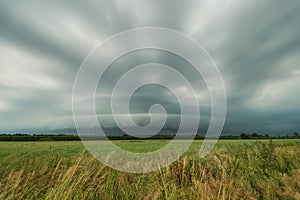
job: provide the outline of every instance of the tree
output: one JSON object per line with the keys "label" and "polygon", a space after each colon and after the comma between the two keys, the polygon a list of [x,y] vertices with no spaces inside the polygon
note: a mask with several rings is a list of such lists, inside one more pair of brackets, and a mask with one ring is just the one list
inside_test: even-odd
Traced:
{"label": "tree", "polygon": [[253,133],[252,136],[252,138],[258,138],[260,136],[256,133]]}
{"label": "tree", "polygon": [[299,133],[298,132],[294,132],[293,137],[296,138],[300,138]]}
{"label": "tree", "polygon": [[241,135],[240,133],[240,138],[243,139],[250,139],[250,136],[244,133],[242,133]]}

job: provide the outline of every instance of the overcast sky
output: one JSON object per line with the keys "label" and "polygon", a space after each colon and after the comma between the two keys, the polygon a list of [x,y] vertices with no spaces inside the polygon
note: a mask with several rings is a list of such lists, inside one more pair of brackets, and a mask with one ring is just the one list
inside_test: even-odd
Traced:
{"label": "overcast sky", "polygon": [[[169,28],[185,33],[204,46],[218,66],[225,84],[227,95],[227,117],[223,133],[255,132],[273,134],[291,134],[296,131],[300,132],[300,0],[284,0],[226,0],[222,1],[208,0],[183,1],[141,0],[132,1],[118,0],[99,1],[95,0],[79,1],[74,0],[30,1],[2,0],[0,4],[0,133],[33,130],[50,130],[74,128],[72,113],[72,89],[76,74],[83,60],[95,46],[113,34],[129,29],[148,26]],[[145,114],[151,104],[161,103],[171,115],[167,124],[173,128],[178,122],[176,115],[180,112],[176,99],[163,88],[149,86],[138,90],[130,105],[132,113]],[[175,66],[188,73],[192,74],[187,63],[168,53],[152,50],[140,50],[116,61],[111,74],[107,73],[103,84],[109,88],[114,82],[118,69],[132,66],[139,63],[157,62]],[[105,89],[98,88],[97,93],[97,111],[106,117],[102,118],[100,123],[108,127],[114,126],[109,114]],[[200,79],[198,84],[203,123],[203,131],[209,120],[209,95]]]}

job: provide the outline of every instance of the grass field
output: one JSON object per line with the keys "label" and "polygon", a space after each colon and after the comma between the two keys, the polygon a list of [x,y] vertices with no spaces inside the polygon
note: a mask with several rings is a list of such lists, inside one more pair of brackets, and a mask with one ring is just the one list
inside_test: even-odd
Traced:
{"label": "grass field", "polygon": [[[131,174],[117,171],[103,165],[87,152],[81,142],[0,142],[0,199],[137,199],[300,199],[300,140],[275,140],[271,142],[265,141],[221,140],[210,154],[203,159],[198,159],[198,152],[202,141],[195,141],[187,152],[171,165],[158,171],[144,174]],[[158,140],[150,140],[148,141],[113,141],[121,148],[134,152],[147,152],[155,150],[167,144],[168,141]]]}

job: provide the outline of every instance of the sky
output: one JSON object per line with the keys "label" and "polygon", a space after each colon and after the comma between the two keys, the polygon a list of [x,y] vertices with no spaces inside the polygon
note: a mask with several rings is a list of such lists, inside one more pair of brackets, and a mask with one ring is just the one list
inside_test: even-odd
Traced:
{"label": "sky", "polygon": [[[129,29],[145,27],[159,27],[171,29],[184,33],[194,39],[206,49],[218,67],[223,79],[227,96],[227,114],[223,134],[256,133],[284,135],[300,131],[300,35],[300,0],[283,1],[279,0],[226,0],[222,1],[210,0],[205,1],[197,0],[182,1],[172,0],[138,0],[134,1],[114,0],[99,1],[95,0],[81,1],[77,0],[49,1],[25,0],[20,2],[15,0],[5,0],[0,2],[0,133],[27,132],[42,132],[73,129],[74,125],[72,110],[72,94],[75,78],[81,64],[91,50],[110,36]],[[127,69],[139,63],[157,62],[176,67],[184,73],[192,75],[189,64],[169,53],[157,50],[145,49],[124,56],[114,62],[97,89],[96,96],[96,107],[100,123],[106,128],[115,128],[116,126],[112,119],[109,102],[110,96],[108,91],[112,89],[121,69]],[[130,102],[130,109],[137,124],[144,125],[148,123],[148,108],[154,104],[162,104],[169,114],[165,127],[169,129],[175,129],[179,122],[180,108],[173,94],[164,88],[153,85],[149,85],[137,90]],[[191,81],[198,89],[201,119],[199,131],[205,132],[210,121],[210,99],[203,80],[192,77]],[[179,91],[182,85],[178,85]]]}

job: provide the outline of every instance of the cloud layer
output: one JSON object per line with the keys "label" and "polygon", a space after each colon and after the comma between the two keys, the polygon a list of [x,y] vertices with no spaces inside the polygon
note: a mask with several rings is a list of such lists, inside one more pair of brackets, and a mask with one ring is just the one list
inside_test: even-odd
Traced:
{"label": "cloud layer", "polygon": [[[206,48],[218,66],[224,80],[228,99],[227,118],[223,133],[258,132],[273,134],[289,134],[295,131],[300,132],[300,24],[299,1],[293,0],[287,2],[276,0],[259,1],[255,0],[240,1],[236,0],[216,1],[176,1],[172,0],[164,1],[157,0],[133,1],[110,0],[102,1],[93,0],[83,1],[47,1],[26,0],[22,2],[11,0],[0,2],[0,132],[7,132],[74,128],[72,113],[72,89],[76,74],[83,60],[92,48],[112,35],[128,29],[149,26],[170,28],[189,35]],[[127,69],[139,63],[156,62],[174,66],[190,76],[194,85],[197,85],[199,101],[201,105],[201,119],[203,119],[201,130],[205,131],[210,117],[209,96],[203,81],[194,77],[189,65],[182,60],[168,53],[151,50],[142,50],[128,55],[116,61],[106,75],[102,87],[97,90],[97,113],[107,127],[114,127],[109,110],[109,93],[115,81],[120,75],[120,68]],[[167,91],[153,87],[143,88],[136,93],[130,106],[133,113],[144,115],[136,119],[138,123],[145,123],[147,110],[151,104],[162,103],[172,115],[167,126],[171,128],[178,123],[178,104]]]}

